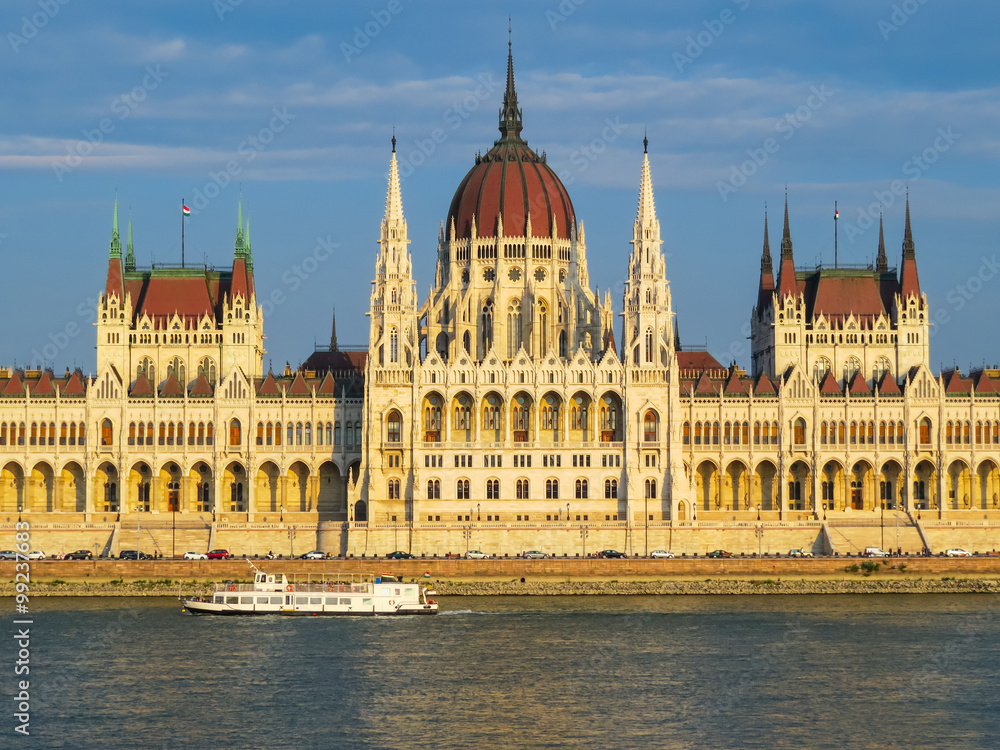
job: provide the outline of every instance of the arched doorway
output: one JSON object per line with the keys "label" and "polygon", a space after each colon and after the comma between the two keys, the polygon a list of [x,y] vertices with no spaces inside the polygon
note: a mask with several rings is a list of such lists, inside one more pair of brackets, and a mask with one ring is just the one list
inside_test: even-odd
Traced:
{"label": "arched doorway", "polygon": [[354,507],[354,522],[366,522],[368,519],[367,503],[363,500],[359,500]]}
{"label": "arched doorway", "polygon": [[317,497],[317,507],[321,520],[344,512],[346,500],[346,486],[338,468],[332,461],[328,461],[321,465],[319,472],[319,489]]}
{"label": "arched doorway", "polygon": [[208,512],[213,510],[213,478],[211,468],[204,462],[197,462],[189,473],[188,480],[194,491],[194,510],[201,512]]}
{"label": "arched doorway", "polygon": [[879,479],[879,496],[881,506],[888,510],[895,510],[901,506],[900,491],[900,480],[902,472],[902,468],[896,460],[889,460],[882,467]]}
{"label": "arched doorway", "polygon": [[245,512],[247,507],[247,476],[245,468],[239,463],[233,462],[227,466],[223,473],[222,493],[227,500],[226,509],[231,512]]}
{"label": "arched doorway", "polygon": [[121,506],[121,494],[122,490],[119,475],[116,467],[108,462],[103,462],[97,469],[94,476],[94,484],[92,496],[94,510],[98,512],[108,512],[119,513]]}
{"label": "arched doorway", "polygon": [[695,477],[695,488],[698,508],[704,511],[714,511],[721,509],[720,484],[720,478],[718,469],[714,463],[707,460],[698,465]]}
{"label": "arched doorway", "polygon": [[946,494],[947,492],[947,507],[954,510],[971,510],[973,499],[973,491],[971,474],[968,464],[964,461],[959,459],[952,462],[948,468]]}
{"label": "arched doorway", "polygon": [[759,506],[762,511],[778,510],[775,495],[775,485],[774,481],[777,473],[777,467],[770,461],[764,460],[757,466],[754,476],[754,483],[752,499],[752,505]]}
{"label": "arched doorway", "polygon": [[274,513],[279,512],[280,498],[279,484],[280,480],[280,472],[277,466],[271,461],[266,461],[258,468],[256,490],[256,508],[261,511],[268,511]]}
{"label": "arched doorway", "polygon": [[51,512],[55,510],[54,503],[54,473],[52,468],[48,463],[40,462],[32,469],[27,503],[23,506],[25,511],[43,512]]}
{"label": "arched doorway", "polygon": [[20,465],[14,462],[8,462],[0,472],[0,510],[9,513],[18,513],[22,511],[24,506],[24,473]]}
{"label": "arched doorway", "polygon": [[846,479],[843,467],[839,461],[831,460],[824,465],[821,474],[821,502],[827,511],[843,511],[849,504],[845,490]]}
{"label": "arched doorway", "polygon": [[127,492],[129,492],[124,499],[126,512],[135,512],[137,508],[143,512],[149,512],[151,499],[151,481],[152,475],[149,465],[144,462],[139,462],[133,466],[129,473]]}
{"label": "arched doorway", "polygon": [[936,487],[937,473],[932,463],[926,460],[922,460],[914,467],[911,496],[913,501],[913,508],[918,511],[925,510],[937,509],[937,492]]}
{"label": "arched doorway", "polygon": [[311,499],[309,491],[309,469],[301,462],[294,462],[288,471],[285,509],[289,511],[305,512],[311,510]]}
{"label": "arched doorway", "polygon": [[787,502],[789,510],[804,510],[812,506],[811,479],[811,473],[807,464],[800,460],[794,462],[788,471],[788,491]]}
{"label": "arched doorway", "polygon": [[980,463],[977,472],[979,487],[980,507],[984,510],[989,509],[998,510],[1000,505],[1000,471],[994,461],[988,459]]}
{"label": "arched doorway", "polygon": [[82,468],[77,462],[69,462],[62,469],[60,475],[60,501],[58,511],[82,513],[86,511],[86,487],[85,476]]}
{"label": "arched doorway", "polygon": [[749,492],[748,473],[745,464],[739,461],[734,461],[726,468],[725,485],[724,509],[733,511],[750,510],[751,502]]}

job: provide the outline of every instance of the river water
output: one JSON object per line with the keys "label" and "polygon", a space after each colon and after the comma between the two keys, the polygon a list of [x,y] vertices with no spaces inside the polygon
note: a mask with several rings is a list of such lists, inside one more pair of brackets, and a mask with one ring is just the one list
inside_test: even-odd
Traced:
{"label": "river water", "polygon": [[[105,748],[687,748],[994,748],[1000,746],[1000,601],[993,595],[891,595],[771,596],[513,597],[445,597],[439,617],[311,619],[193,617],[182,613],[177,601],[160,599],[34,599],[31,632],[31,738],[12,734],[13,718],[4,718],[0,747]],[[13,696],[13,669],[3,667],[5,697]]]}

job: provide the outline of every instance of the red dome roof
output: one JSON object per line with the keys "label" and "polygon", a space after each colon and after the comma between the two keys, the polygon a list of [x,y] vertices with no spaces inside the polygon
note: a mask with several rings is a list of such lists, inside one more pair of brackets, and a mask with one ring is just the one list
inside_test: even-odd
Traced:
{"label": "red dome roof", "polygon": [[564,185],[552,169],[519,138],[502,138],[486,155],[479,158],[458,187],[448,212],[448,232],[454,219],[456,238],[469,238],[474,215],[478,236],[493,236],[498,228],[498,217],[502,216],[504,234],[508,236],[526,235],[528,212],[531,216],[531,235],[537,237],[552,237],[552,216],[555,216],[557,237],[568,239],[575,224],[575,215],[572,203]]}
{"label": "red dome roof", "polygon": [[506,92],[500,114],[499,128],[502,136],[487,154],[476,159],[476,165],[470,170],[457,189],[449,209],[447,227],[449,233],[454,220],[456,238],[471,238],[474,217],[478,236],[492,236],[496,234],[502,216],[504,236],[523,236],[527,234],[527,218],[531,217],[531,237],[552,237],[552,223],[554,215],[557,237],[569,239],[575,226],[575,213],[567,191],[553,170],[548,167],[544,158],[535,153],[520,136],[522,125],[521,111],[518,107],[514,81],[512,57],[509,44]]}

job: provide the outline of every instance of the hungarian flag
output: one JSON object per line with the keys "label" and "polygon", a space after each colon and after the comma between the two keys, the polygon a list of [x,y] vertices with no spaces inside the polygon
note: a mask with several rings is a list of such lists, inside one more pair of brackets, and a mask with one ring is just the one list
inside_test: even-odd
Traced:
{"label": "hungarian flag", "polygon": [[190,208],[185,205],[182,204],[182,215],[186,217],[186,216],[190,216],[191,212]]}
{"label": "hungarian flag", "polygon": [[839,210],[835,210],[835,221],[839,219]]}

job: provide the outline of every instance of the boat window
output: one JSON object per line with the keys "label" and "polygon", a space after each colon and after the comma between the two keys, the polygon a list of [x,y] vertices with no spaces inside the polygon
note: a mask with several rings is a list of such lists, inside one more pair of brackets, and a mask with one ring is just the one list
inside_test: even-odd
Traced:
{"label": "boat window", "polygon": [[391,595],[391,589],[388,587],[383,587],[382,590],[382,595],[387,596]]}
{"label": "boat window", "polygon": [[401,594],[401,590],[400,588],[396,588],[395,590],[395,594],[396,596],[400,596]]}
{"label": "boat window", "polygon": [[236,596],[227,596],[226,599],[226,604],[237,604],[240,597]]}
{"label": "boat window", "polygon": [[350,606],[351,604],[351,599],[349,598],[341,598],[340,600],[340,604]]}
{"label": "boat window", "polygon": [[[265,596],[261,597],[257,597],[257,604],[268,604],[269,602],[269,597]],[[280,599],[279,602],[280,604]]]}
{"label": "boat window", "polygon": [[372,606],[373,602],[373,599],[369,598],[364,598],[363,601],[363,605],[366,606]]}
{"label": "boat window", "polygon": [[326,605],[328,606],[332,606],[337,604],[337,597],[326,597]]}
{"label": "boat window", "polygon": [[216,595],[214,598],[214,602],[217,603],[223,603],[224,597],[220,595]]}
{"label": "boat window", "polygon": [[322,597],[313,597],[309,599],[311,605],[321,605],[322,603]]}
{"label": "boat window", "polygon": [[279,596],[271,596],[270,599],[270,604],[275,604],[279,605],[282,604],[282,598],[279,594]]}
{"label": "boat window", "polygon": [[251,596],[244,596],[240,598],[240,603],[243,604],[253,604],[254,600],[255,599]]}
{"label": "boat window", "polygon": [[296,605],[308,605],[309,597],[305,596],[296,596]]}

